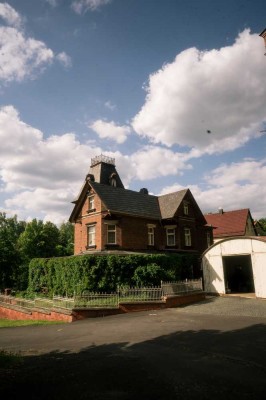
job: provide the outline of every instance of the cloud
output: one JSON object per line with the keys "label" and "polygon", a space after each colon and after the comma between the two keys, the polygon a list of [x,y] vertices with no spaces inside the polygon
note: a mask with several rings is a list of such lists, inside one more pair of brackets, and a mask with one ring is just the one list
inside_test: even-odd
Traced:
{"label": "cloud", "polygon": [[148,138],[152,143],[161,143],[168,146],[176,144],[189,147],[195,153],[195,148],[201,154],[206,153],[213,154],[233,150],[243,145],[251,139],[262,135],[259,131],[263,121],[266,121],[266,111],[265,106],[266,88],[265,60],[261,40],[257,34],[251,34],[248,29],[242,32],[231,46],[224,47],[218,50],[200,51],[195,48],[190,48],[178,54],[173,62],[165,65],[149,77],[146,100],[142,108],[132,121],[133,128],[140,136]]}
{"label": "cloud", "polygon": [[[204,213],[211,212],[218,212],[219,206],[226,211],[246,208],[250,209],[253,218],[261,218],[265,217],[265,208],[266,188],[265,184],[266,178],[266,159],[261,160],[244,160],[238,163],[224,164],[215,169],[209,174],[204,177],[203,183],[203,187],[196,185],[189,185],[190,190]],[[161,194],[165,194],[183,189],[183,186],[177,184],[166,187],[162,190]]]}
{"label": "cloud", "polygon": [[64,67],[69,68],[72,66],[72,62],[71,57],[64,52],[59,53],[56,57],[57,59],[57,60],[61,62]]}
{"label": "cloud", "polygon": [[11,7],[8,3],[0,3],[0,17],[5,20],[8,24],[9,25],[13,26],[18,27],[22,24],[22,20],[21,16],[17,13],[15,9]]}
{"label": "cloud", "polygon": [[0,83],[6,84],[13,81],[21,82],[27,78],[35,78],[37,74],[43,71],[47,66],[51,65],[54,60],[57,59],[65,66],[69,67],[71,64],[71,59],[64,51],[55,56],[54,52],[43,42],[30,37],[26,37],[24,30],[20,27],[21,23],[21,18],[17,12],[12,7],[5,3],[0,5],[0,14],[9,24],[14,26],[0,26]]}
{"label": "cloud", "polygon": [[114,104],[110,101],[106,101],[104,104],[106,108],[107,108],[112,111],[114,111],[116,109],[116,105]]}
{"label": "cloud", "polygon": [[58,5],[58,1],[56,0],[46,0],[46,2],[48,2],[52,7],[56,7]]}
{"label": "cloud", "polygon": [[93,131],[97,133],[100,138],[103,139],[107,138],[115,141],[120,144],[126,141],[128,135],[130,134],[131,130],[129,126],[123,125],[125,126],[120,126],[116,125],[113,121],[109,122],[104,121],[99,119],[95,121],[91,124],[89,126]]}
{"label": "cloud", "polygon": [[23,36],[23,34],[14,28],[10,27],[0,27],[0,47],[1,51],[0,58],[0,81],[4,82],[17,81],[22,81],[27,77],[31,77],[38,71],[42,70],[51,63],[54,57],[53,51],[47,47],[44,43],[31,38],[27,39]]}
{"label": "cloud", "polygon": [[27,124],[21,120],[18,111],[12,106],[0,107],[0,178],[2,195],[5,194],[6,199],[5,203],[6,211],[16,213],[24,218],[29,216],[34,217],[39,216],[47,219],[47,215],[57,215],[56,219],[64,220],[68,218],[72,209],[71,203],[77,194],[90,165],[90,158],[99,155],[102,151],[99,147],[90,145],[82,145],[73,133],[66,133],[60,136],[54,135],[45,139],[41,131]]}
{"label": "cloud", "polygon": [[135,173],[133,178],[141,180],[146,180],[158,178],[166,176],[182,175],[185,169],[191,169],[190,165],[185,163],[185,159],[184,154],[180,153],[176,153],[168,149],[163,148],[156,146],[145,146],[140,150],[135,153],[131,156],[132,163]]}
{"label": "cloud", "polygon": [[73,1],[71,6],[76,13],[81,14],[84,12],[91,11],[95,11],[101,7],[101,6],[109,4],[113,0],[77,0]]}

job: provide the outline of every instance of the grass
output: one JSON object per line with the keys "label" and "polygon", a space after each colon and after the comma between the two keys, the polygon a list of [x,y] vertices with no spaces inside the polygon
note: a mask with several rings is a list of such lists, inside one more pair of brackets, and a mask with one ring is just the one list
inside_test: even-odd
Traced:
{"label": "grass", "polygon": [[16,320],[4,319],[0,319],[0,328],[25,326],[38,325],[42,325],[61,324],[65,322],[63,321],[54,321],[34,320]]}

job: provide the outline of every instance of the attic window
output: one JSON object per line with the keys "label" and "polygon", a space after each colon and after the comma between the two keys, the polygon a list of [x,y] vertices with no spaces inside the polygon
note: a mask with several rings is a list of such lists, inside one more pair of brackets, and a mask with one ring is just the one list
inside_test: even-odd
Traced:
{"label": "attic window", "polygon": [[188,202],[184,202],[183,205],[183,207],[184,215],[188,215],[189,213],[189,206]]}
{"label": "attic window", "polygon": [[95,209],[94,198],[94,197],[95,196],[92,195],[88,196],[88,210],[91,211]]}
{"label": "attic window", "polygon": [[112,173],[110,177],[110,180],[109,181],[111,186],[115,187],[117,186],[117,182],[116,175],[115,173]]}

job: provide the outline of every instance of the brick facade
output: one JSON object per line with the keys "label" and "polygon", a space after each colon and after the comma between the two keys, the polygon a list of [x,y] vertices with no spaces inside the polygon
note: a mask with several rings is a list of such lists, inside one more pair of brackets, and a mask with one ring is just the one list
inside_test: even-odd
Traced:
{"label": "brick facade", "polygon": [[206,225],[206,221],[189,189],[157,197],[158,196],[149,195],[147,189],[141,189],[139,193],[125,189],[112,161],[103,162],[97,158],[96,163],[92,165],[90,172],[87,176],[80,194],[75,203],[70,219],[75,225],[75,246],[74,253],[78,254],[108,250],[154,251],[169,251],[197,253],[202,253],[207,247],[207,231],[212,240],[212,228]]}

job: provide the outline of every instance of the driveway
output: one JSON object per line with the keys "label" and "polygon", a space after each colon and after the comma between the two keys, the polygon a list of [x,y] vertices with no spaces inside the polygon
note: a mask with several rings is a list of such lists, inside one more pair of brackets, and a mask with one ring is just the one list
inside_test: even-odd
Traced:
{"label": "driveway", "polygon": [[80,321],[69,324],[0,329],[0,348],[23,354],[23,363],[1,374],[0,380],[1,398],[7,396],[12,399],[20,399],[25,395],[29,399],[125,399],[165,400],[180,399],[234,399],[240,396],[244,399],[253,399],[264,398],[266,394],[266,301],[262,300],[225,297],[209,297],[205,301],[184,307],[150,312],[142,312]]}

